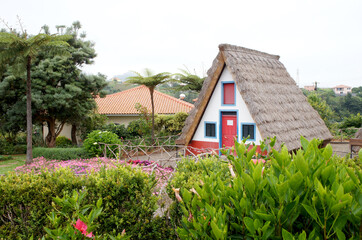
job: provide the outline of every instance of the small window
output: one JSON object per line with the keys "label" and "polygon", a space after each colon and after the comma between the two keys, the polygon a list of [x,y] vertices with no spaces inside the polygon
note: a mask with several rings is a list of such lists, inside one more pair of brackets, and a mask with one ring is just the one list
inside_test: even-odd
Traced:
{"label": "small window", "polygon": [[242,138],[244,139],[248,138],[250,140],[255,140],[255,125],[253,124],[242,124]]}
{"label": "small window", "polygon": [[223,104],[232,105],[236,104],[235,103],[235,84],[233,83],[223,83]]}
{"label": "small window", "polygon": [[205,123],[205,137],[216,138],[216,123]]}

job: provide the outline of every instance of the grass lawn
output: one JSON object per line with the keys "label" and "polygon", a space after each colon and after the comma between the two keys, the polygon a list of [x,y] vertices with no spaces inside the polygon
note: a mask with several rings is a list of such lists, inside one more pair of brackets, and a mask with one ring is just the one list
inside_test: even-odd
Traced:
{"label": "grass lawn", "polygon": [[21,166],[25,164],[26,156],[26,154],[21,154],[23,155],[12,155],[13,159],[12,160],[0,161],[0,174],[5,174],[10,171],[13,171],[16,167]]}

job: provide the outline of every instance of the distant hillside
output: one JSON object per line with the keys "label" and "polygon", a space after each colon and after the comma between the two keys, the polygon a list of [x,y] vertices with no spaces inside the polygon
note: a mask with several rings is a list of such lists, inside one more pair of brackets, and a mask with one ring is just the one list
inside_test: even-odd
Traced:
{"label": "distant hillside", "polygon": [[125,73],[120,75],[116,75],[114,76],[110,79],[107,81],[112,81],[116,80],[118,82],[122,82],[126,81],[128,77],[133,76],[134,76],[136,75],[132,72],[127,72]]}

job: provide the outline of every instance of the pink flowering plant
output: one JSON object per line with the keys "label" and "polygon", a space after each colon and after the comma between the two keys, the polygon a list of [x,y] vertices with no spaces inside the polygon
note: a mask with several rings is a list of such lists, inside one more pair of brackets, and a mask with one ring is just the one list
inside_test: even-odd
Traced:
{"label": "pink flowering plant", "polygon": [[52,205],[54,210],[47,216],[54,229],[44,228],[47,233],[46,238],[55,239],[67,239],[71,240],[84,239],[101,239],[122,240],[130,239],[126,235],[125,231],[115,237],[111,235],[104,236],[98,235],[94,233],[95,229],[100,226],[95,221],[102,212],[102,198],[98,199],[95,205],[82,205],[82,202],[88,192],[85,190],[78,192],[74,190],[71,196],[65,194],[64,198],[54,197]]}
{"label": "pink flowering plant", "polygon": [[76,159],[64,161],[54,160],[48,160],[43,157],[35,158],[31,164],[20,166],[15,169],[15,172],[20,173],[31,173],[38,174],[45,171],[55,172],[57,169],[66,168],[72,170],[75,174],[80,175],[84,175],[89,174],[93,171],[98,172],[102,169],[112,169],[121,166],[127,165],[133,168],[141,168],[143,172],[144,172],[150,175],[154,174],[157,181],[153,192],[157,195],[159,191],[167,185],[167,181],[170,176],[175,170],[172,168],[165,168],[153,161],[141,160],[118,160],[109,158],[101,157],[85,159]]}

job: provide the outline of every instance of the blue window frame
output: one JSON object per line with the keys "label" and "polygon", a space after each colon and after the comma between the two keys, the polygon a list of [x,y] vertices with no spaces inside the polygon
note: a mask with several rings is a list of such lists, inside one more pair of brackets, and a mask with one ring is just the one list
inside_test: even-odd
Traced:
{"label": "blue window frame", "polygon": [[204,122],[205,136],[205,138],[217,138],[216,129],[216,122]]}
{"label": "blue window frame", "polygon": [[253,141],[257,140],[256,139],[256,125],[253,123],[241,123],[241,135],[242,139],[244,139],[248,138],[248,140]]}
{"label": "blue window frame", "polygon": [[[223,81],[222,84],[222,88],[221,105],[224,106],[235,106],[236,104],[236,89],[235,82],[231,81]],[[226,89],[231,89],[229,88],[225,89],[225,85],[232,86],[233,86],[233,92],[231,93],[225,93],[225,91],[230,91]],[[229,102],[225,103],[225,98],[226,94],[229,94],[227,98],[228,99],[227,101]],[[230,101],[230,97],[232,98]]]}

